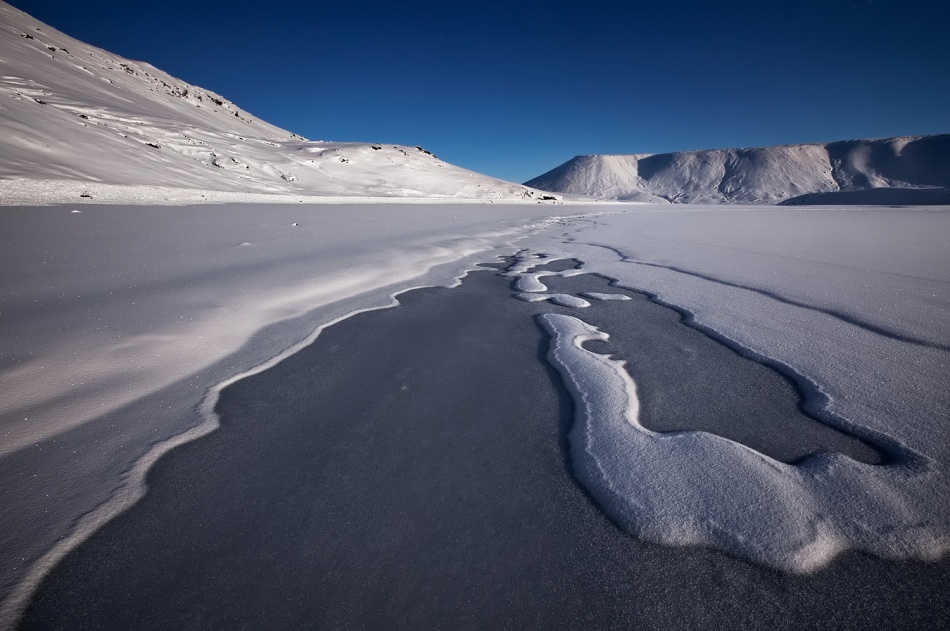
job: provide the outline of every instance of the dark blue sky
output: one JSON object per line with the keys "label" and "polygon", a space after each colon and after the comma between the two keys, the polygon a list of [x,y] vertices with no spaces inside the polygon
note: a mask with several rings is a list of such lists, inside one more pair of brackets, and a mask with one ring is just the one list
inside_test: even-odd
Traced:
{"label": "dark blue sky", "polygon": [[652,2],[551,1],[467,2],[283,0],[279,2],[168,0],[158,2],[102,0],[13,0],[14,5],[72,36],[129,58],[146,61],[187,81],[218,92],[263,119],[312,139],[420,144],[452,163],[515,181],[531,178],[580,153],[650,153],[692,149],[826,141],[851,138],[950,132],[950,4],[940,0],[820,0],[733,2],[656,1]]}

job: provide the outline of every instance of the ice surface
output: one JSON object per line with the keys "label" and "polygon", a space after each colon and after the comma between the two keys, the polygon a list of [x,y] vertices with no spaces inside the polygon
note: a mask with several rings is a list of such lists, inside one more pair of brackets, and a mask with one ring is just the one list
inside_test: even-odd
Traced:
{"label": "ice surface", "polygon": [[937,524],[927,524],[926,504],[909,513],[901,486],[928,477],[918,464],[904,469],[863,465],[840,455],[816,455],[800,466],[784,465],[742,445],[711,434],[695,432],[661,435],[648,431],[639,424],[635,384],[621,363],[583,349],[583,342],[609,338],[571,315],[545,314],[539,317],[553,339],[549,357],[574,395],[578,421],[569,436],[575,473],[613,520],[637,536],[668,545],[709,545],[784,571],[807,572],[823,566],[845,548],[858,548],[884,557],[935,559],[947,549],[947,540]]}
{"label": "ice surface", "polygon": [[542,277],[547,276],[557,275],[557,272],[536,272],[528,274],[520,274],[515,283],[514,288],[518,291],[526,293],[539,292],[543,292],[547,291],[547,287],[541,280]]}
{"label": "ice surface", "polygon": [[146,466],[184,436],[198,435],[213,426],[195,408],[211,387],[262,365],[332,321],[362,309],[392,304],[391,294],[416,285],[447,285],[475,263],[514,250],[513,240],[564,220],[548,220],[555,206],[486,204],[469,213],[446,205],[232,205],[222,204],[196,207],[85,206],[80,216],[63,207],[6,207],[0,213],[0,315],[0,391],[0,505],[17,508],[5,513],[0,533],[0,581],[7,620],[52,563],[141,493]]}
{"label": "ice surface", "polygon": [[[813,570],[847,547],[890,558],[933,558],[946,551],[950,529],[950,449],[945,435],[949,412],[950,210],[716,208],[619,205],[595,214],[587,207],[433,205],[433,196],[469,199],[532,198],[524,188],[451,167],[418,148],[354,143],[312,143],[263,123],[219,96],[70,38],[0,3],[0,126],[0,200],[4,204],[69,202],[59,207],[4,207],[0,213],[0,436],[0,505],[5,506],[0,532],[0,625],[8,625],[43,573],[96,528],[142,496],[147,469],[167,450],[214,428],[212,408],[219,389],[292,353],[329,323],[358,311],[392,304],[392,294],[416,285],[449,284],[477,262],[524,247],[518,292],[549,299],[543,278],[593,272],[648,293],[686,313],[691,324],[739,352],[767,363],[795,381],[810,408],[829,423],[886,449],[895,461],[875,468],[840,456],[817,456],[798,466],[783,465],[728,440],[696,433],[657,437],[636,424],[635,372],[578,345],[604,336],[575,318],[551,318],[552,360],[584,405],[572,441],[580,477],[604,510],[632,533],[663,543],[713,545],[770,566],[795,571]],[[897,161],[882,163],[860,146],[843,153],[835,186],[913,184]],[[920,141],[893,142],[884,149],[934,166],[927,183],[947,172]],[[584,270],[532,271],[538,264],[582,259]],[[404,205],[353,203],[354,196],[402,200]],[[799,149],[788,165],[808,164],[814,149]],[[686,170],[723,185],[693,160]],[[760,177],[762,188],[777,196],[777,181]],[[653,164],[656,173],[676,174],[676,165]],[[828,172],[806,171],[829,185]],[[313,198],[351,203],[312,205]]]}
{"label": "ice surface", "polygon": [[[948,305],[950,211],[928,211],[747,208],[740,210],[632,206],[591,214],[589,208],[487,205],[466,207],[405,205],[265,206],[251,205],[137,208],[87,205],[80,218],[65,208],[5,208],[0,217],[4,347],[0,369],[3,393],[2,505],[13,506],[0,530],[5,611],[14,611],[46,569],[105,519],[139,496],[146,465],[176,441],[214,426],[194,410],[211,388],[264,365],[327,323],[360,309],[391,304],[390,294],[411,286],[449,283],[472,264],[526,246],[513,270],[535,275],[553,262],[580,259],[584,269],[552,271],[545,278],[592,272],[620,280],[620,285],[647,292],[689,314],[690,323],[741,353],[760,359],[794,379],[811,410],[834,426],[884,448],[895,460],[887,466],[865,466],[842,456],[818,456],[799,466],[783,465],[727,440],[697,433],[653,438],[627,422],[602,427],[593,420],[586,462],[613,485],[609,497],[590,487],[599,505],[625,527],[654,542],[711,544],[770,566],[802,572],[819,566],[847,546],[890,558],[932,558],[946,550],[950,518],[945,429],[948,418]],[[574,345],[569,335],[560,337],[565,366],[593,365],[604,380],[586,393],[599,409],[630,409],[632,387],[613,365]],[[633,468],[619,460],[635,453],[642,457]]]}

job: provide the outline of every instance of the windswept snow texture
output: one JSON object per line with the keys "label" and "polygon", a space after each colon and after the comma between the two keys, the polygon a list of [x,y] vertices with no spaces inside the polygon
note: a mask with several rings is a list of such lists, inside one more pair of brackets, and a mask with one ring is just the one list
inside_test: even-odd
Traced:
{"label": "windswept snow texture", "polygon": [[[592,496],[611,515],[628,515],[636,504],[636,522],[617,521],[648,538],[676,522],[656,540],[681,544],[706,542],[773,566],[803,571],[818,566],[846,546],[894,558],[932,558],[946,549],[950,530],[950,449],[945,436],[950,417],[950,329],[950,211],[943,209],[724,208],[628,206],[594,214],[586,207],[487,204],[473,214],[471,206],[293,205],[137,209],[109,206],[4,209],[1,214],[0,391],[0,482],[0,594],[5,600],[0,614],[15,615],[45,570],[100,523],[98,508],[125,505],[141,491],[144,456],[202,420],[196,409],[210,388],[268,361],[324,325],[359,309],[387,305],[391,294],[415,285],[448,283],[475,262],[524,247],[583,269],[531,270],[539,261],[525,261],[511,272],[523,274],[513,292],[544,296],[549,276],[599,273],[682,311],[692,325],[747,356],[766,362],[798,384],[810,414],[889,453],[892,464],[870,467],[840,456],[812,458],[798,467],[780,465],[720,439],[700,435],[682,442],[739,467],[703,469],[699,461],[680,460],[674,472],[662,458],[633,463],[648,482],[631,486],[617,456],[628,438],[603,429],[588,462],[602,462],[615,491]],[[587,396],[629,397],[630,387],[611,364],[600,364],[607,379]],[[692,481],[683,495],[671,494],[648,481],[671,478]],[[564,354],[566,366],[601,360]],[[727,520],[717,521],[726,506],[743,507]],[[756,519],[780,519],[769,532]],[[565,218],[537,221],[556,212]]]}
{"label": "windswept snow texture", "polygon": [[202,425],[198,404],[213,385],[267,362],[326,324],[357,310],[390,305],[390,294],[418,285],[447,285],[476,262],[513,251],[511,241],[544,227],[556,206],[485,204],[472,213],[473,206],[379,204],[217,205],[190,207],[136,207],[86,205],[78,214],[70,206],[0,208],[0,439],[0,588],[0,628],[4,628],[45,570],[110,516],[139,497],[148,465],[190,427]]}
{"label": "windswept snow texture", "polygon": [[813,200],[818,204],[950,204],[946,190],[927,192],[914,189],[950,189],[950,134],[738,149],[718,149],[661,154],[593,155],[578,156],[550,171],[527,182],[527,186],[560,193],[629,201],[713,204],[772,204],[795,198],[802,204],[809,194],[863,191],[887,188],[891,191],[878,197],[850,195]]}
{"label": "windswept snow texture", "polygon": [[[950,550],[950,449],[945,435],[950,418],[950,324],[950,213],[945,210],[777,210],[655,213],[650,211],[590,217],[590,227],[566,234],[564,244],[546,247],[541,263],[558,257],[585,260],[584,270],[616,279],[619,286],[644,291],[686,314],[686,322],[744,355],[763,362],[791,378],[804,396],[806,410],[824,423],[886,449],[892,460],[886,465],[863,464],[840,454],[817,454],[796,465],[782,463],[732,441],[705,433],[655,434],[638,424],[637,369],[583,348],[584,341],[606,340],[610,333],[587,326],[583,316],[545,315],[542,323],[553,339],[548,357],[574,395],[578,418],[569,438],[575,473],[599,504],[622,527],[639,537],[664,544],[713,546],[758,563],[791,572],[814,572],[846,549],[861,550],[883,558],[933,560]],[[528,261],[513,271],[540,282]]]}
{"label": "windswept snow texture", "polygon": [[[471,198],[482,199],[529,199],[542,196],[523,186],[471,172],[441,161],[423,148],[387,144],[312,142],[258,119],[218,94],[183,82],[146,63],[131,61],[76,40],[0,1],[0,199],[9,204],[30,201],[5,193],[7,179],[75,181],[74,199],[87,189],[95,197],[97,184],[305,196],[356,196]],[[128,195],[127,203],[156,202],[161,192],[146,188]]]}
{"label": "windswept snow texture", "polygon": [[579,414],[570,435],[574,472],[615,522],[640,538],[670,545],[709,545],[785,571],[807,572],[821,567],[844,549],[857,548],[883,557],[936,559],[948,546],[946,534],[927,522],[928,506],[905,503],[902,489],[923,472],[915,457],[902,468],[865,465],[838,454],[821,454],[798,466],[783,464],[738,443],[708,433],[686,432],[663,435],[645,429],[638,421],[639,407],[635,384],[621,362],[583,349],[583,342],[609,339],[608,335],[571,316],[544,313],[540,320],[553,339],[549,357],[574,395]]}

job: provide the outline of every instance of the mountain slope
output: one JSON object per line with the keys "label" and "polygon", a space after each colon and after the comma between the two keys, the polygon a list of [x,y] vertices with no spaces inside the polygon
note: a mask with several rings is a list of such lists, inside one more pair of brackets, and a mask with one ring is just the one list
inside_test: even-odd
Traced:
{"label": "mountain slope", "polygon": [[658,198],[675,203],[778,203],[795,197],[808,204],[808,194],[877,189],[950,189],[950,135],[925,136],[738,149],[720,149],[657,154],[605,155],[579,156],[530,181],[525,185],[549,191],[622,200],[645,201]]}
{"label": "mountain slope", "polygon": [[175,78],[146,63],[130,61],[72,38],[0,1],[0,194],[7,180],[69,180],[110,184],[186,188],[220,191],[335,196],[396,196],[500,199],[533,198],[537,193],[520,185],[485,176],[443,162],[420,147],[375,144],[313,142],[259,120],[221,96]]}

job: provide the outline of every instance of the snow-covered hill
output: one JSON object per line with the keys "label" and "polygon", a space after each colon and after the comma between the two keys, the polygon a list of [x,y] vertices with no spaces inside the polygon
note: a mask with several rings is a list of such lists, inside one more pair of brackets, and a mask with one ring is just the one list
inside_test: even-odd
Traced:
{"label": "snow-covered hill", "polygon": [[[658,154],[604,155],[578,156],[525,184],[547,191],[622,200],[685,203],[776,203],[797,198],[797,203],[819,203],[806,195],[888,188],[892,192],[879,197],[889,203],[901,203],[901,189],[950,189],[950,135],[923,136],[739,149],[720,149]],[[867,196],[838,195],[818,198],[823,203],[849,203]],[[945,190],[924,196],[933,203],[946,203]],[[910,203],[921,203],[919,192],[908,190]]]}
{"label": "snow-covered hill", "polygon": [[[382,144],[313,142],[258,119],[220,95],[181,81],[146,63],[130,61],[72,38],[0,1],[0,202],[23,197],[24,179],[31,182],[25,190],[71,191],[71,198],[86,190],[96,191],[96,183],[138,188],[147,197],[159,187],[245,193],[373,197],[424,197],[492,199],[536,199],[542,195],[523,186],[475,173],[444,162],[422,148]],[[130,200],[152,201],[130,193]],[[62,186],[71,180],[77,187]],[[114,193],[114,187],[99,187]]]}

